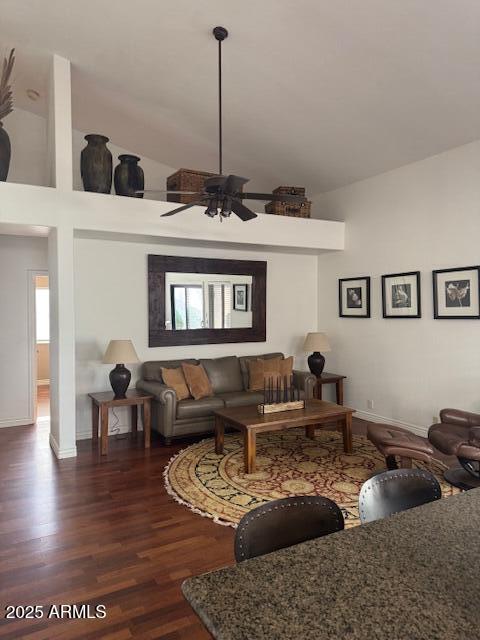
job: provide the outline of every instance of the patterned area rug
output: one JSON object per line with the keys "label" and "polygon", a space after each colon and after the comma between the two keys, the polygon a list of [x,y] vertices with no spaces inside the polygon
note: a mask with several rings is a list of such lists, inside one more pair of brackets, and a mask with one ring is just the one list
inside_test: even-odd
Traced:
{"label": "patterned area rug", "polygon": [[[218,523],[235,527],[243,515],[251,509],[271,500],[294,495],[323,495],[335,501],[343,509],[346,528],[359,524],[358,513],[358,496],[361,485],[374,473],[385,469],[384,458],[366,438],[361,436],[353,436],[354,453],[350,455],[344,453],[342,436],[339,432],[318,430],[314,441],[306,438],[304,429],[300,428],[286,431],[259,435],[257,439],[257,471],[252,474],[245,474],[243,463],[243,440],[240,434],[226,434],[225,439],[224,455],[216,455],[213,437],[188,447],[171,459],[165,471],[165,482],[167,490],[176,501],[187,506],[196,513],[211,518]],[[444,468],[441,463],[435,463],[427,468],[437,476],[445,497],[458,491],[443,481],[442,474]],[[419,467],[424,465],[413,462]]]}

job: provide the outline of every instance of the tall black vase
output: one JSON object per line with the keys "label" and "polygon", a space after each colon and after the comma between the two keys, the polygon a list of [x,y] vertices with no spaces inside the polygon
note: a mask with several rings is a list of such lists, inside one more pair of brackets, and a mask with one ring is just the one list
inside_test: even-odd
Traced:
{"label": "tall black vase", "polygon": [[10,163],[11,155],[11,147],[10,140],[8,134],[3,127],[3,125],[0,121],[0,181],[6,181],[8,175]]}
{"label": "tall black vase", "polygon": [[106,144],[110,139],[105,136],[97,134],[89,134],[84,137],[88,143],[81,153],[81,171],[82,179],[85,191],[100,193],[110,193],[112,182],[112,155]]}
{"label": "tall black vase", "polygon": [[143,170],[138,164],[140,158],[134,155],[126,154],[119,155],[120,164],[115,167],[114,178],[115,193],[118,195],[143,198],[143,193],[135,193],[144,189],[144,174]]}

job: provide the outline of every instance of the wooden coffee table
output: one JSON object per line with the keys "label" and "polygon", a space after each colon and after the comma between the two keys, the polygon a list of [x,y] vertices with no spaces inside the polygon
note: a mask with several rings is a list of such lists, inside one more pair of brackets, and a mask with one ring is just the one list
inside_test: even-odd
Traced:
{"label": "wooden coffee table", "polygon": [[244,451],[245,473],[251,473],[255,472],[256,456],[256,434],[270,432],[305,426],[307,437],[314,439],[316,427],[328,422],[340,422],[342,426],[344,449],[345,453],[352,453],[352,419],[353,409],[321,400],[312,399],[307,402],[305,409],[281,412],[262,415],[258,413],[256,405],[251,406],[226,408],[215,412],[215,452],[222,455],[224,447],[224,433],[225,425],[231,426],[243,433],[244,437]]}

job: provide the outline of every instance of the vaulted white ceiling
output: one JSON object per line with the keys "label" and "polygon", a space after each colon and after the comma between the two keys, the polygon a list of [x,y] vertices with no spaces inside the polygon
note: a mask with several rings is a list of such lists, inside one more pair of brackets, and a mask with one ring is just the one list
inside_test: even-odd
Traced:
{"label": "vaulted white ceiling", "polygon": [[[306,185],[311,194],[329,190],[446,150],[480,137],[480,3],[476,0],[172,0],[84,0],[1,0],[0,39],[24,49],[58,53],[72,60],[74,84],[74,125],[81,130],[103,132],[120,145],[172,166],[215,170],[217,146],[216,44],[210,30],[218,23],[229,28],[230,36],[224,45],[225,170],[255,178],[255,187],[291,184]],[[23,66],[19,81],[22,86],[40,84],[45,68],[41,57],[34,63]]]}

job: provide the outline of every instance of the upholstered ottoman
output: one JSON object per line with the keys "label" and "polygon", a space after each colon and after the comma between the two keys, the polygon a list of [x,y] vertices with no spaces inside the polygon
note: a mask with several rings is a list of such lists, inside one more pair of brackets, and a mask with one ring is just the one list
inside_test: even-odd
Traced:
{"label": "upholstered ottoman", "polygon": [[434,451],[433,447],[427,440],[416,435],[402,428],[390,425],[377,423],[369,423],[367,427],[367,437],[385,457],[387,468],[391,470],[398,468],[396,460],[397,455],[400,459],[400,466],[403,468],[412,468],[412,459],[428,462],[432,459]]}

